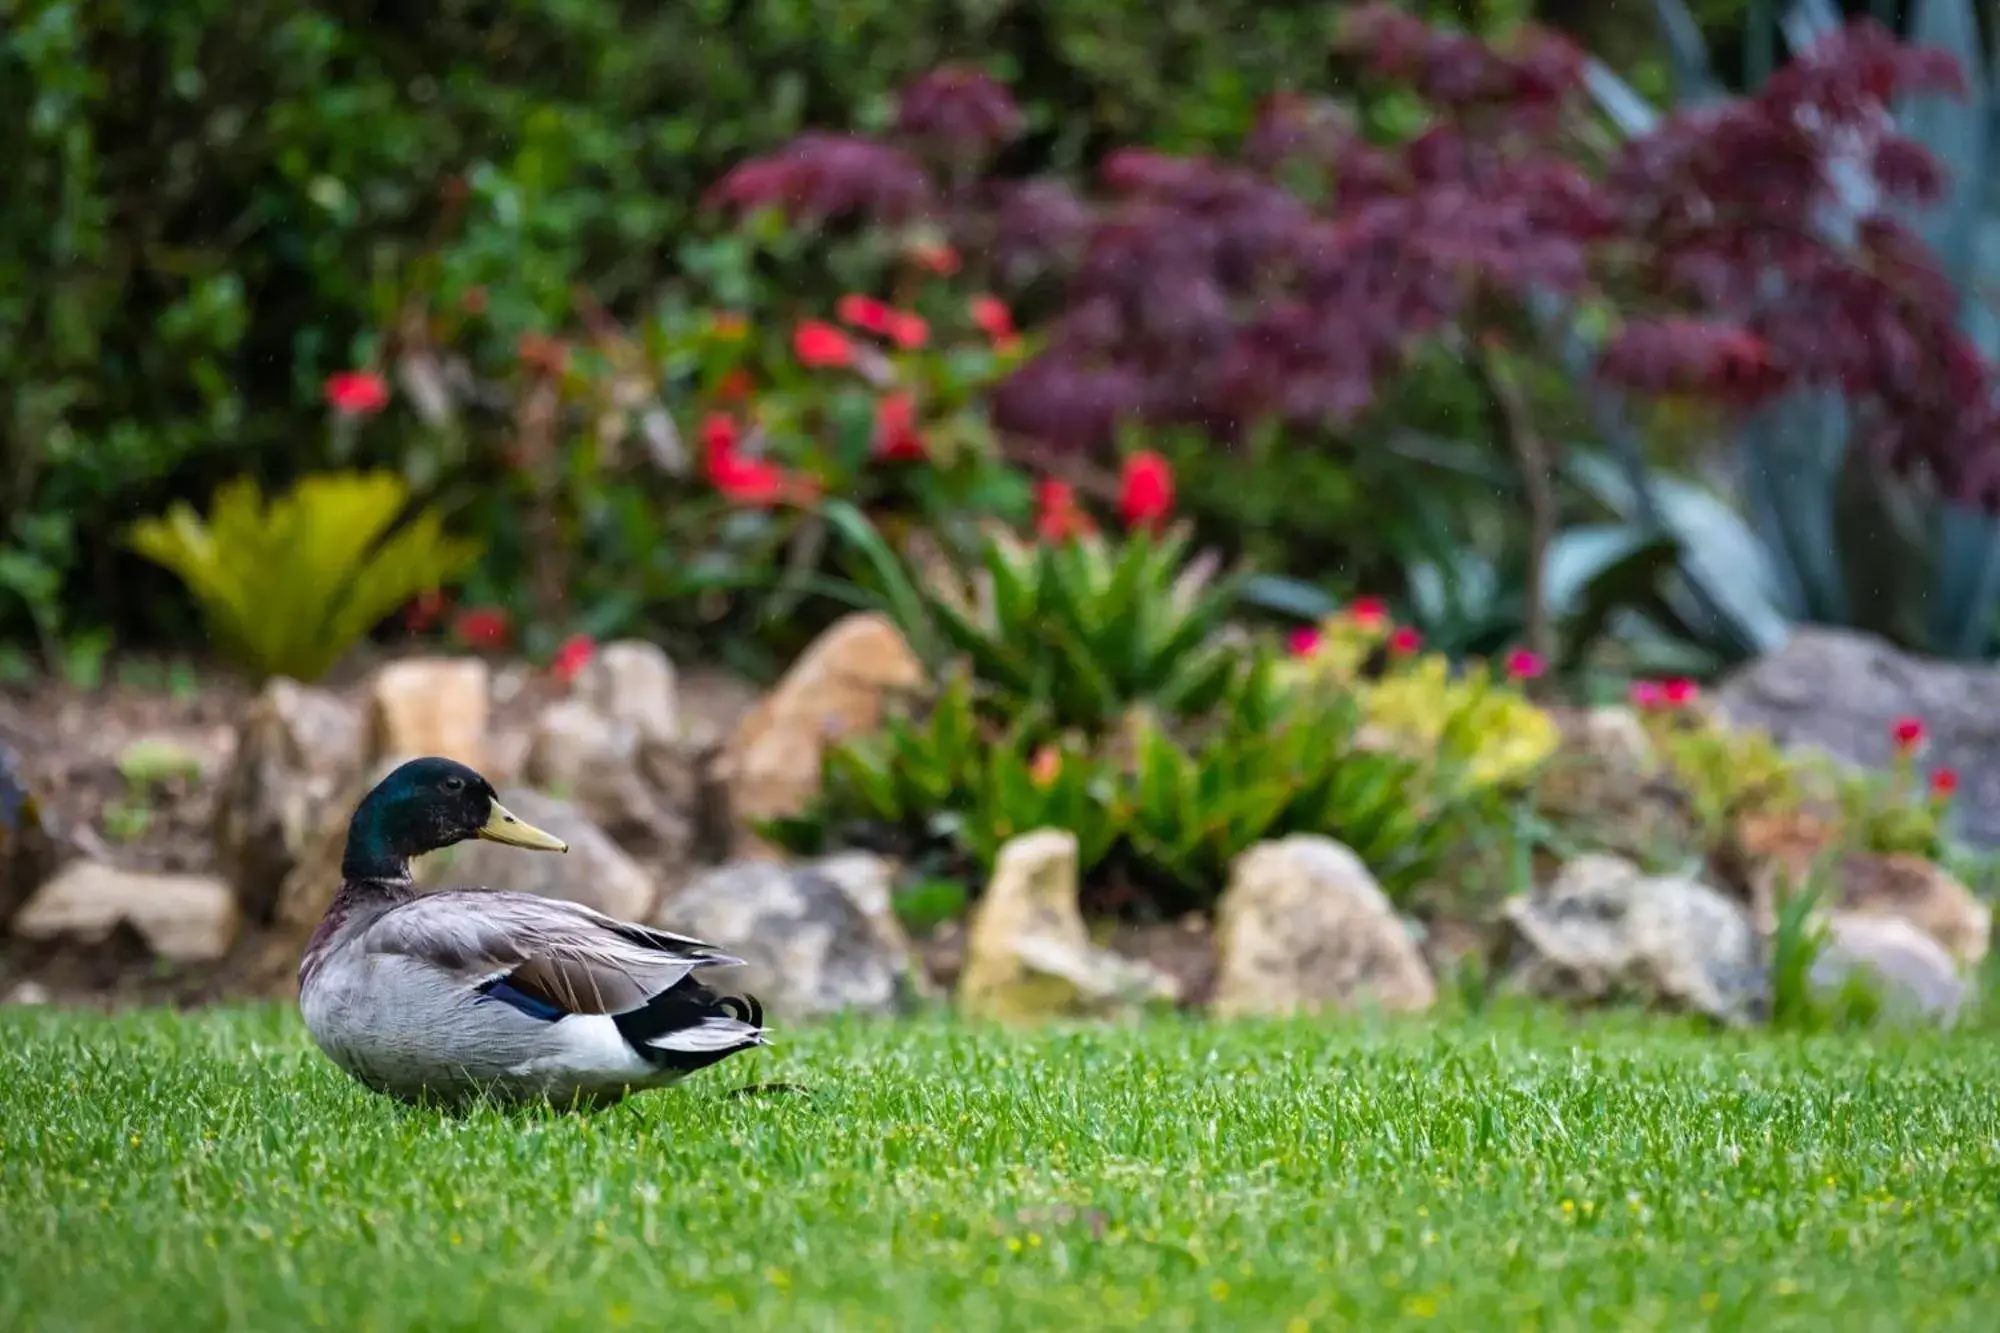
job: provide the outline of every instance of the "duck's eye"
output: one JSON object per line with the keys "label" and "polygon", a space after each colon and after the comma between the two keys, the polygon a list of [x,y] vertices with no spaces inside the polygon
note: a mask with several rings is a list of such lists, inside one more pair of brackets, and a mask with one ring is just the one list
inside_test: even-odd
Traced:
{"label": "duck's eye", "polygon": [[444,779],[443,784],[444,790],[455,793],[464,790],[465,782],[462,777],[451,776]]}

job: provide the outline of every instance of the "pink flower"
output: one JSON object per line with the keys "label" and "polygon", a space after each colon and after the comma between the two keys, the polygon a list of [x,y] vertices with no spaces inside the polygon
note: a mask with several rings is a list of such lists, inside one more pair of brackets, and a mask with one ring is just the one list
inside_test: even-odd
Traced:
{"label": "pink flower", "polygon": [[558,648],[551,661],[550,671],[555,678],[565,684],[571,683],[594,656],[597,644],[589,635],[575,634],[566,639]]}
{"label": "pink flower", "polygon": [[1683,677],[1668,679],[1661,687],[1663,703],[1672,708],[1684,708],[1692,704],[1699,696],[1699,687],[1693,680]]}
{"label": "pink flower", "polygon": [[1516,649],[1509,653],[1505,661],[1505,671],[1510,678],[1519,681],[1531,680],[1540,676],[1546,671],[1546,664],[1539,654],[1527,649]]}
{"label": "pink flower", "polygon": [[1408,656],[1416,654],[1422,647],[1422,636],[1416,629],[1404,625],[1393,631],[1388,640],[1388,648],[1391,654],[1398,656]]}
{"label": "pink flower", "polygon": [[800,322],[794,333],[794,351],[801,363],[810,368],[835,368],[851,365],[854,359],[853,346],[846,334],[832,324],[817,320],[809,320]]}
{"label": "pink flower", "polygon": [[1122,520],[1128,529],[1158,529],[1172,513],[1175,495],[1173,475],[1170,466],[1162,456],[1152,451],[1140,451],[1127,457],[1122,470],[1118,506]]}
{"label": "pink flower", "polygon": [[1906,716],[1894,720],[1891,729],[1892,740],[1898,752],[1904,754],[1911,754],[1923,746],[1927,734],[1925,724],[1921,719],[1913,716]]}
{"label": "pink flower", "polygon": [[1357,626],[1365,630],[1374,630],[1386,624],[1389,618],[1386,605],[1382,599],[1370,596],[1362,596],[1350,603],[1346,611],[1346,618]]}
{"label": "pink flower", "polygon": [[1308,658],[1316,654],[1322,641],[1322,632],[1317,626],[1303,626],[1293,630],[1288,637],[1288,651],[1295,657]]}
{"label": "pink flower", "polygon": [[378,412],[388,403],[389,393],[386,382],[380,374],[364,371],[333,373],[325,382],[323,391],[326,402],[337,413],[344,417],[366,417]]}
{"label": "pink flower", "polygon": [[1649,711],[1664,707],[1666,700],[1665,688],[1660,682],[1651,680],[1639,680],[1632,683],[1629,693],[1631,703],[1639,709]]}

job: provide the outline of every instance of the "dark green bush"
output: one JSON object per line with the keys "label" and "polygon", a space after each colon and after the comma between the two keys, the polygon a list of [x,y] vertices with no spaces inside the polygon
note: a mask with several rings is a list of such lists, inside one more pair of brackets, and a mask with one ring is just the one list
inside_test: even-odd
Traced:
{"label": "dark green bush", "polygon": [[[0,213],[0,639],[36,627],[50,645],[88,623],[153,633],[187,610],[158,575],[77,536],[207,491],[238,471],[278,484],[328,459],[299,426],[326,373],[352,363],[389,318],[404,268],[446,236],[437,271],[448,292],[495,284],[495,322],[521,330],[565,322],[576,286],[620,309],[673,273],[703,189],[743,154],[772,147],[806,125],[881,124],[903,79],[943,60],[977,58],[1013,82],[1032,127],[1009,169],[1077,165],[1114,140],[1186,147],[1239,137],[1265,91],[1325,84],[1324,40],[1341,6],[1145,0],[907,3],[896,0],[695,0],[664,6],[573,0],[526,8],[458,0],[410,9],[327,0],[316,3],[22,0],[0,25],[0,148],[12,172]],[[1514,3],[1430,6],[1504,14]]]}

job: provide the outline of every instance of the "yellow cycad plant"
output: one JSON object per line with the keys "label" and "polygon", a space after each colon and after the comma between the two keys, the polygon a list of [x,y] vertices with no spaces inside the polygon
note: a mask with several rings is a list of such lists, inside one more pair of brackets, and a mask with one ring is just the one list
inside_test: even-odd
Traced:
{"label": "yellow cycad plant", "polygon": [[379,622],[411,597],[456,579],[479,557],[480,544],[447,535],[438,516],[428,510],[409,515],[410,487],[394,472],[336,472],[307,477],[267,504],[255,480],[240,477],[218,488],[206,519],[184,503],[175,503],[166,514],[135,524],[128,537],[133,550],[179,575],[194,597],[217,649],[258,675],[317,680]]}

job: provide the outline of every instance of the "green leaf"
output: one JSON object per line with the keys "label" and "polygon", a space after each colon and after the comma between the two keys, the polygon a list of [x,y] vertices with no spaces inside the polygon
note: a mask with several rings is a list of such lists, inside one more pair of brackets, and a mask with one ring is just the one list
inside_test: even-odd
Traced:
{"label": "green leaf", "polygon": [[903,634],[918,658],[935,665],[938,659],[934,631],[916,586],[905,573],[902,562],[865,515],[846,500],[828,500],[819,509],[822,517],[864,563],[885,611]]}

